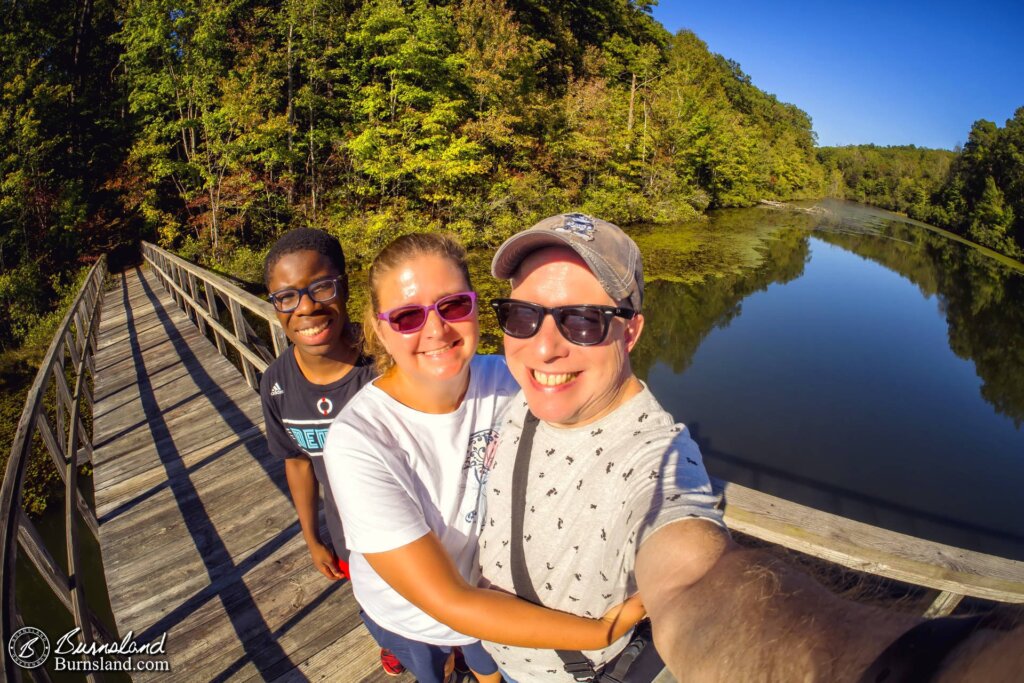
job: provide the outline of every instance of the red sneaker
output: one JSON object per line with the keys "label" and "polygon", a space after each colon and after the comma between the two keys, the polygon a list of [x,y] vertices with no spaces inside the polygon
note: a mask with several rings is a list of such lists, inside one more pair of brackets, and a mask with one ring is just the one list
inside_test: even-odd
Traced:
{"label": "red sneaker", "polygon": [[405,668],[391,650],[383,648],[380,651],[380,661],[383,671],[389,676],[398,676],[405,672]]}

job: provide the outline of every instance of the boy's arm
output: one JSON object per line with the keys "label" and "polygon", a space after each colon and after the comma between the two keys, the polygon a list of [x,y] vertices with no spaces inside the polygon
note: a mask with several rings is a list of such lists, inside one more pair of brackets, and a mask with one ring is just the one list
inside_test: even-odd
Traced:
{"label": "boy's arm", "polygon": [[332,580],[343,578],[335,564],[334,552],[320,541],[318,530],[318,507],[319,497],[318,484],[309,456],[298,450],[285,430],[271,392],[272,378],[269,371],[261,377],[260,391],[265,431],[269,450],[273,455],[284,459],[286,476],[292,500],[298,516],[302,532],[316,569]]}
{"label": "boy's arm", "polygon": [[290,457],[285,460],[285,472],[293,503],[295,507],[305,541],[309,550],[314,567],[329,579],[334,580],[343,578],[336,565],[336,557],[332,549],[323,543],[320,538],[318,521],[319,485],[309,456],[301,455],[296,457]]}

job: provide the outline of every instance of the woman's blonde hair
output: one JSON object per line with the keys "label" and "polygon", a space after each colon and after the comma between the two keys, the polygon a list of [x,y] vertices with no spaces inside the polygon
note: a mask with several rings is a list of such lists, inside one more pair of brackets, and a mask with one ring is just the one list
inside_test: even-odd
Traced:
{"label": "woman's blonde hair", "polygon": [[414,233],[398,237],[385,247],[374,259],[369,269],[368,281],[369,299],[363,317],[363,351],[373,357],[376,369],[382,375],[394,368],[394,360],[383,345],[377,333],[379,306],[379,287],[384,276],[410,259],[423,255],[432,255],[447,259],[462,273],[468,288],[472,290],[466,252],[460,243],[452,236],[441,233]]}

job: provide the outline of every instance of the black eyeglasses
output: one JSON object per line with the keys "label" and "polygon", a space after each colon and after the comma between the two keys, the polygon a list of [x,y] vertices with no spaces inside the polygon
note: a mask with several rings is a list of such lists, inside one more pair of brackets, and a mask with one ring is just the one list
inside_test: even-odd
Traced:
{"label": "black eyeglasses", "polygon": [[293,312],[299,305],[303,294],[308,295],[311,300],[318,303],[327,303],[338,296],[338,283],[344,276],[337,276],[314,281],[304,288],[298,289],[291,288],[278,290],[269,295],[269,299],[277,311],[284,313]]}
{"label": "black eyeglasses", "polygon": [[551,315],[558,329],[565,339],[576,345],[585,346],[600,344],[606,338],[612,318],[617,317],[628,319],[635,317],[636,311],[626,308],[597,305],[574,305],[549,308],[534,303],[512,299],[495,299],[490,302],[496,314],[499,325],[505,334],[515,338],[525,339],[534,336],[540,328],[545,315]]}
{"label": "black eyeglasses", "polygon": [[377,318],[388,322],[394,331],[404,334],[411,334],[420,330],[425,326],[429,312],[433,309],[443,321],[451,323],[464,320],[472,316],[476,309],[476,293],[472,291],[450,294],[441,298],[431,305],[406,305],[378,313]]}

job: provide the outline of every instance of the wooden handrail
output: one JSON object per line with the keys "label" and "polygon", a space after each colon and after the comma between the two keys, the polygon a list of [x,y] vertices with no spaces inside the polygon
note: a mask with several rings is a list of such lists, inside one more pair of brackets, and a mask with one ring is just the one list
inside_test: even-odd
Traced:
{"label": "wooden handrail", "polygon": [[[0,494],[0,644],[0,655],[6,680],[20,680],[19,672],[8,655],[6,645],[13,634],[23,623],[15,594],[15,569],[20,549],[71,613],[79,632],[80,643],[89,644],[96,634],[104,643],[115,639],[87,606],[80,576],[79,522],[83,522],[95,534],[98,528],[95,516],[78,491],[78,470],[81,453],[91,456],[91,438],[82,418],[82,402],[92,411],[92,393],[89,389],[86,373],[94,368],[93,357],[96,348],[103,281],[107,273],[106,257],[101,257],[91,269],[50,344],[30,389],[17,427]],[[24,475],[36,434],[40,437],[64,483],[66,547],[68,572],[64,572],[45,546],[31,521],[22,511]],[[48,414],[50,409],[45,399],[52,379],[55,387],[53,411],[56,427]],[[68,357],[75,379],[73,391],[66,380]]]}
{"label": "wooden handrail", "polygon": [[[142,242],[143,256],[158,274],[164,287],[204,334],[209,329],[221,354],[229,358],[228,348],[237,353],[241,371],[250,387],[258,391],[258,373],[264,372],[274,358],[287,348],[287,338],[270,303],[245,291],[229,281],[148,242]],[[245,318],[243,311],[247,311],[267,324],[273,349],[268,346]],[[231,330],[222,324],[220,318],[221,305],[226,307],[231,319]]]}
{"label": "wooden handrail", "polygon": [[967,596],[1003,602],[1024,603],[1024,562],[988,555],[902,534],[811,508],[735,484],[714,480],[715,490],[722,494],[726,525],[738,532],[852,569],[937,590],[941,592],[927,612],[928,616],[940,616],[950,613],[962,597]]}

